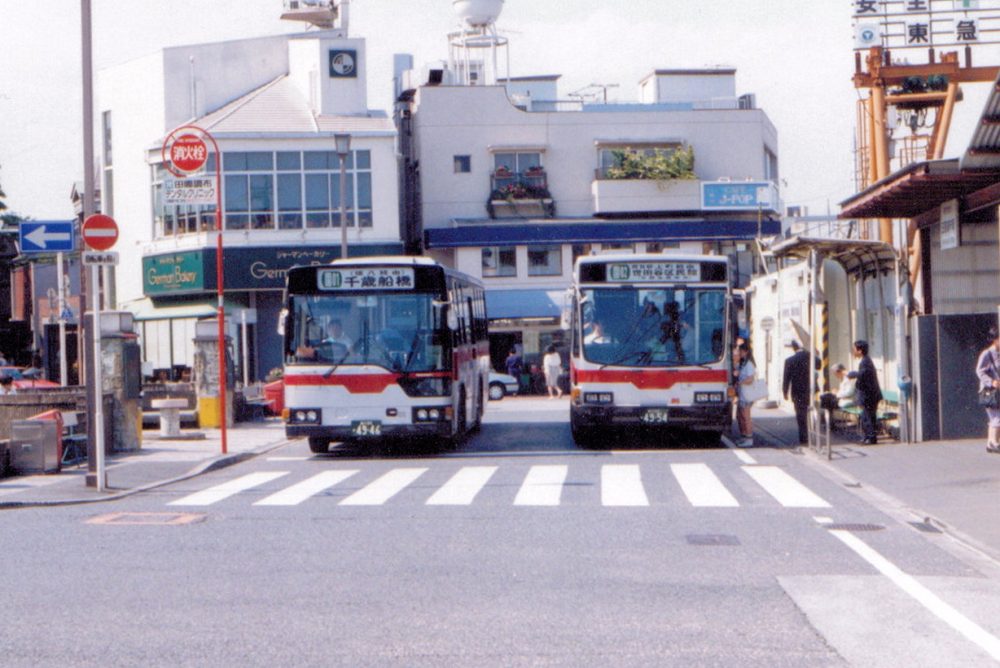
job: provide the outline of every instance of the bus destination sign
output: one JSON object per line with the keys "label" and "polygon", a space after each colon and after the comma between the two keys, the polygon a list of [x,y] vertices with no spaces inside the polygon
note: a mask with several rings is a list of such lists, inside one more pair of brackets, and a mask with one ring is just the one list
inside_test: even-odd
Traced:
{"label": "bus destination sign", "polygon": [[402,267],[358,267],[347,269],[322,269],[317,271],[317,288],[326,291],[378,290],[414,289],[414,268]]}
{"label": "bus destination sign", "polygon": [[699,281],[701,277],[700,264],[696,262],[626,262],[622,263],[608,263],[607,268],[607,274],[606,281],[611,282],[651,282],[674,281]]}

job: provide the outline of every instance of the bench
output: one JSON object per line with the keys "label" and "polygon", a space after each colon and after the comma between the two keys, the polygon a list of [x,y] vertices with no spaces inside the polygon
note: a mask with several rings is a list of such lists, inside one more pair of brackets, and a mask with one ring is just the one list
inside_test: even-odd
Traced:
{"label": "bench", "polygon": [[[897,390],[882,389],[883,398],[876,411],[876,430],[893,436],[894,427],[890,423],[898,419],[899,413],[899,394]],[[841,407],[832,413],[833,425],[848,423],[860,428],[860,418],[862,411],[861,406],[855,406]]]}

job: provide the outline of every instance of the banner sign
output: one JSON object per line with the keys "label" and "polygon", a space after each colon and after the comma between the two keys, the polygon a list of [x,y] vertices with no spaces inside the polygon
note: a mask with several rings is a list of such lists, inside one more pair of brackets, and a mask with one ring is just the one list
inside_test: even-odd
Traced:
{"label": "banner sign", "polygon": [[164,204],[170,205],[179,204],[190,204],[215,205],[217,201],[214,178],[199,177],[195,178],[171,179],[164,179]]}
{"label": "banner sign", "polygon": [[766,182],[734,182],[723,181],[719,182],[702,182],[702,210],[757,210],[772,211],[777,197],[772,197],[773,184]]}
{"label": "banner sign", "polygon": [[1000,43],[1000,0],[851,0],[856,50],[864,50],[876,46],[892,49],[944,47],[995,44]]}

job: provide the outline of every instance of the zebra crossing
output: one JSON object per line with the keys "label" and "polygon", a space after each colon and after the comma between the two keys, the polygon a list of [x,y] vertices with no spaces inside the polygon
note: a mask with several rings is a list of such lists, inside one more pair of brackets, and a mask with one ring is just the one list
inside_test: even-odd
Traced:
{"label": "zebra crossing", "polygon": [[[593,502],[605,507],[648,507],[662,502],[663,497],[680,496],[688,506],[698,508],[738,508],[763,498],[786,508],[829,508],[829,503],[780,467],[764,465],[742,465],[735,469],[747,477],[737,485],[728,471],[729,485],[707,463],[673,463],[666,467],[653,467],[646,471],[638,464],[603,464],[598,473],[591,470],[573,473],[579,477],[570,482],[570,466],[560,464],[537,464],[493,486],[491,500],[523,507],[553,507],[563,505],[568,486],[599,487]],[[295,506],[319,499],[347,507],[383,506],[406,495],[406,502],[430,506],[470,506],[497,480],[499,466],[462,466],[442,483],[424,484],[429,467],[399,467],[383,472],[373,479],[358,469],[327,469],[297,481],[289,470],[253,472],[186,495],[166,504],[172,506],[207,507],[234,497],[244,500],[264,496],[251,502],[253,506]],[[765,496],[744,491],[736,495],[731,487],[739,490],[749,483],[764,491]],[[275,490],[273,483],[290,481],[291,485]],[[510,487],[518,488],[511,498]]]}

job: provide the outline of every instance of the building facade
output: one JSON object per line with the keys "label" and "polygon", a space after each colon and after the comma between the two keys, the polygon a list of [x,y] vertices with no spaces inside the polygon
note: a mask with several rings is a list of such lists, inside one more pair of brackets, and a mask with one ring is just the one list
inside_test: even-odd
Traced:
{"label": "building facade", "polygon": [[[656,70],[640,83],[639,103],[629,104],[560,100],[557,76],[507,78],[494,85],[461,85],[446,64],[417,72],[405,58],[397,60],[397,119],[401,139],[404,236],[407,244],[484,281],[487,287],[494,365],[498,365],[512,345],[521,344],[529,361],[561,338],[559,315],[576,256],[607,250],[641,252],[671,250],[731,255],[739,283],[747,284],[753,268],[753,243],[758,236],[779,233],[777,133],[764,111],[753,107],[752,96],[736,97],[735,70]],[[676,178],[661,176],[675,166],[687,171]]]}
{"label": "building facade", "polygon": [[[111,305],[134,312],[147,368],[179,370],[192,364],[195,323],[216,313],[216,231],[221,220],[227,334],[232,340],[237,379],[253,382],[284,363],[278,324],[285,273],[293,265],[327,262],[340,256],[343,195],[350,256],[400,253],[395,125],[385,112],[367,109],[365,40],[348,37],[345,16],[335,28],[304,33],[171,48],[98,73],[97,100],[101,129],[100,158],[103,211],[119,222],[119,260]],[[183,190],[164,164],[164,139],[182,125],[209,133],[221,150],[221,215],[214,204],[185,203]],[[345,194],[340,193],[341,164],[334,136],[350,135]],[[216,187],[216,156],[213,150],[203,171],[192,175],[210,189]]]}

